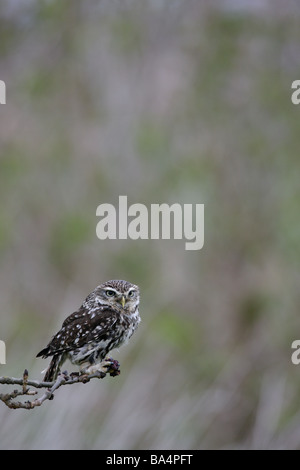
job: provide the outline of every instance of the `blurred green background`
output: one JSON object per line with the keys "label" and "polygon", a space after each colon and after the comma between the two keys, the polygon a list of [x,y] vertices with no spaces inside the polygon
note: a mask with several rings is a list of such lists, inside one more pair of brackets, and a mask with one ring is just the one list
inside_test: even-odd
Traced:
{"label": "blurred green background", "polygon": [[[26,366],[32,379],[38,379],[47,362],[35,357],[68,316],[98,284],[112,278],[123,278],[141,286],[141,326],[129,344],[112,355],[121,362],[121,376],[60,389],[53,400],[32,411],[12,411],[0,403],[0,449],[121,449],[300,448],[300,368],[291,363],[291,341],[300,338],[299,302],[300,220],[299,211],[300,191],[299,176],[300,108],[291,103],[291,82],[300,78],[300,6],[291,0],[285,2],[261,0],[192,1],[166,0],[84,0],[32,0],[27,2],[2,0],[0,6],[0,78],[7,83],[7,105],[0,105],[0,259],[0,339],[7,343],[7,364],[0,366],[0,375],[21,376]],[[119,195],[128,195],[128,203],[205,203],[205,243],[202,251],[186,251],[182,240],[104,240],[96,238],[96,207],[102,203],[117,204]]]}

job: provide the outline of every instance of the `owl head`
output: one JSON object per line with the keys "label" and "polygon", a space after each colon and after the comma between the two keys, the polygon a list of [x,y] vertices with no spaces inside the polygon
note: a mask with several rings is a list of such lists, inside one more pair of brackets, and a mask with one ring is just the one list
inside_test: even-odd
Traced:
{"label": "owl head", "polygon": [[129,314],[135,312],[139,304],[140,295],[138,286],[131,283],[127,281],[121,280],[110,280],[98,286],[94,291],[95,297],[94,299],[96,303],[100,303],[102,305],[107,305],[117,310],[121,310],[125,313]]}

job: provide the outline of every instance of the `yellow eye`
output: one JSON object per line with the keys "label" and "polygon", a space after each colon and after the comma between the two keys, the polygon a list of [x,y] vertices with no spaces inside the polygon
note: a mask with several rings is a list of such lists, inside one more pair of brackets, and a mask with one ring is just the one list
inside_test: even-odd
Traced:
{"label": "yellow eye", "polygon": [[112,297],[115,296],[116,292],[115,294],[115,291],[111,290],[106,290],[106,294],[108,297]]}
{"label": "yellow eye", "polygon": [[129,290],[128,297],[130,298],[134,297],[135,293],[135,291],[131,290],[130,292]]}

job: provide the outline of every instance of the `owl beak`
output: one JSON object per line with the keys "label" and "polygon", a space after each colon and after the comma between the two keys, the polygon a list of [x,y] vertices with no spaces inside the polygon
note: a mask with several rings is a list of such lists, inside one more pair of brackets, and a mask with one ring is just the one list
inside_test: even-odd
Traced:
{"label": "owl beak", "polygon": [[122,296],[121,303],[123,308],[124,308],[126,301],[124,296]]}

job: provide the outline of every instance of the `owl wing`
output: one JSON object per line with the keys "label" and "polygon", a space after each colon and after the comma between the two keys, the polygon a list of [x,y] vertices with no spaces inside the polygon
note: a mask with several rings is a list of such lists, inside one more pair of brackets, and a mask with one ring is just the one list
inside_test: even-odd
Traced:
{"label": "owl wing", "polygon": [[82,347],[83,345],[93,341],[99,341],[107,339],[110,334],[111,336],[111,329],[117,320],[115,311],[106,306],[89,309],[82,305],[78,310],[73,313],[63,322],[62,327],[52,338],[47,347],[38,353],[37,357],[46,357],[76,349]]}

